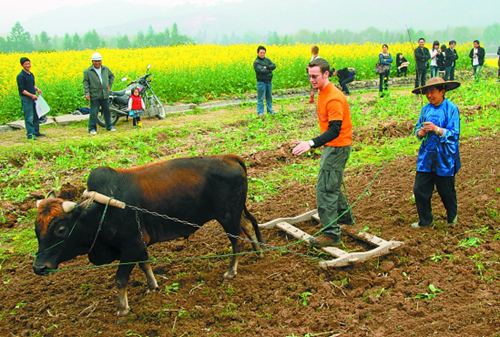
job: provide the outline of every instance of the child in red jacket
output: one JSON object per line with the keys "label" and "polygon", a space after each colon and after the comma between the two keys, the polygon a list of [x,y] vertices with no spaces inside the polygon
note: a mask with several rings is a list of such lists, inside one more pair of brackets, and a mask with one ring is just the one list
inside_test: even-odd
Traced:
{"label": "child in red jacket", "polygon": [[140,117],[143,112],[144,112],[145,108],[145,104],[141,96],[140,95],[140,90],[139,88],[135,88],[132,90],[132,94],[129,99],[128,104],[129,116],[133,118],[133,126],[136,126],[141,127],[142,125]]}

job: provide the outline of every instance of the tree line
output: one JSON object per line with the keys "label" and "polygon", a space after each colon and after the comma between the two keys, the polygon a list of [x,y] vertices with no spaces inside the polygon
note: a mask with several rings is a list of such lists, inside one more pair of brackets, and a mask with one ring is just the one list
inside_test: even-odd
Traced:
{"label": "tree line", "polygon": [[181,34],[176,23],[162,31],[156,33],[150,25],[145,33],[140,31],[134,36],[123,35],[114,37],[106,37],[98,34],[95,30],[91,30],[81,35],[76,33],[72,34],[67,33],[63,36],[49,36],[44,30],[39,34],[33,35],[24,29],[20,23],[16,22],[9,33],[6,37],[0,37],[0,52],[23,52],[42,51],[95,49],[104,47],[125,49],[128,48],[137,48],[155,46],[168,46],[194,43],[192,39],[186,35]]}
{"label": "tree line", "polygon": [[45,32],[33,35],[24,29],[20,23],[16,22],[7,37],[0,37],[0,52],[25,52],[38,51],[94,49],[103,47],[123,49],[201,43],[231,44],[240,43],[263,43],[278,45],[283,45],[299,43],[338,43],[342,44],[351,43],[378,42],[383,43],[412,42],[416,43],[418,38],[423,37],[429,41],[436,40],[443,42],[453,39],[461,43],[467,43],[479,39],[482,45],[495,51],[499,44],[500,24],[494,24],[484,27],[448,27],[442,30],[432,31],[415,30],[411,28],[403,29],[399,31],[383,31],[374,27],[370,27],[358,32],[354,32],[346,29],[332,31],[326,30],[315,32],[303,29],[293,34],[279,34],[275,31],[262,34],[251,32],[240,34],[225,35],[209,38],[204,32],[193,38],[180,33],[177,24],[173,23],[171,27],[156,33],[150,25],[145,32],[139,31],[135,36],[121,35],[112,37],[99,35],[94,29],[80,35],[76,33],[62,36],[50,36]]}

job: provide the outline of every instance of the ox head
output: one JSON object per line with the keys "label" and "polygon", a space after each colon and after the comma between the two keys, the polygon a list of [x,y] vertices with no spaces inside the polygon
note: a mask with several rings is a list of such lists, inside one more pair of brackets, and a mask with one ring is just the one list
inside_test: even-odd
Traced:
{"label": "ox head", "polygon": [[33,266],[34,272],[39,275],[46,275],[52,270],[57,269],[59,263],[69,260],[79,255],[87,253],[82,244],[84,232],[80,227],[84,226],[80,222],[83,208],[75,202],[68,201],[58,198],[52,192],[46,199],[38,200],[36,204],[37,208],[37,214],[35,226],[35,230],[38,242],[38,251]]}

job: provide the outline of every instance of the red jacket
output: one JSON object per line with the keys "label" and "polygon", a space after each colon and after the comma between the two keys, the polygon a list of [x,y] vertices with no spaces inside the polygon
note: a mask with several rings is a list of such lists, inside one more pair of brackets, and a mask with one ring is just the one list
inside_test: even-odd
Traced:
{"label": "red jacket", "polygon": [[131,110],[143,110],[142,102],[142,98],[140,95],[136,96],[135,95],[131,95],[130,98],[132,102],[131,106]]}

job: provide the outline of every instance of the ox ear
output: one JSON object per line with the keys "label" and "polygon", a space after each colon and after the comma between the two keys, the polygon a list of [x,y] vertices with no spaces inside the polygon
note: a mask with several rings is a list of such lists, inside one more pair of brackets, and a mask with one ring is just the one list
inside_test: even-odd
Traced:
{"label": "ox ear", "polygon": [[77,203],[69,201],[65,201],[62,203],[62,207],[65,213],[69,213],[73,211],[77,205]]}
{"label": "ox ear", "polygon": [[47,199],[52,198],[57,198],[57,197],[54,190],[51,190],[46,197]]}

